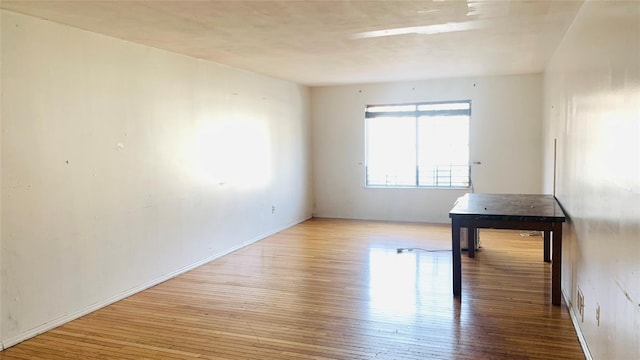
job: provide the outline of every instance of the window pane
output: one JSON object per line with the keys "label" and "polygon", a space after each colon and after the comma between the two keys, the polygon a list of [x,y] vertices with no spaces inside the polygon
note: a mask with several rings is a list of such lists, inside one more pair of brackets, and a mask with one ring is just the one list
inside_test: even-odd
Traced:
{"label": "window pane", "polygon": [[418,110],[422,111],[427,110],[470,110],[470,102],[456,102],[454,103],[440,103],[418,104]]}
{"label": "window pane", "polygon": [[416,186],[416,150],[415,119],[402,117],[396,118],[380,117],[367,119],[367,185],[376,186]]}
{"label": "window pane", "polygon": [[412,112],[416,110],[416,105],[414,104],[410,104],[412,105],[390,105],[372,106],[368,106],[366,109],[367,112],[377,112],[375,113],[382,112]]}
{"label": "window pane", "polygon": [[419,130],[418,134],[419,142],[418,156],[419,162],[419,186],[468,186],[469,160],[469,134],[468,130],[469,122],[469,116],[424,116],[419,118]]}

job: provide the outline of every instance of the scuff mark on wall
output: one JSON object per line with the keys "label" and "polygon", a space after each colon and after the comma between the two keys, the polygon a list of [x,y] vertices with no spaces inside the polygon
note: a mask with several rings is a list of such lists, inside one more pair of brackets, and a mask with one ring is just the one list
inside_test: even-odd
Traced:
{"label": "scuff mark on wall", "polygon": [[[617,286],[623,293],[627,299],[627,300],[633,304],[635,304],[636,303],[629,294],[622,286],[617,279],[615,282]],[[638,303],[639,308],[640,307],[640,303]]]}

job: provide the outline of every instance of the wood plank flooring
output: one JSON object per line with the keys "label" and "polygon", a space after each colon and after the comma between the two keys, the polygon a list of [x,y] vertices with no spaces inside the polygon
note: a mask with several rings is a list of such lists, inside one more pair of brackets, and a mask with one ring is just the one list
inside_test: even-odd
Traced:
{"label": "wood plank flooring", "polygon": [[[481,248],[474,259],[462,256],[463,287],[461,300],[452,297],[450,226],[326,219],[312,219],[168,281],[19,344],[0,353],[0,359],[585,359],[566,307],[550,305],[550,265],[542,261],[542,238],[538,236],[521,236],[520,232],[481,230]],[[398,254],[396,249],[409,247],[440,251],[415,250]]]}

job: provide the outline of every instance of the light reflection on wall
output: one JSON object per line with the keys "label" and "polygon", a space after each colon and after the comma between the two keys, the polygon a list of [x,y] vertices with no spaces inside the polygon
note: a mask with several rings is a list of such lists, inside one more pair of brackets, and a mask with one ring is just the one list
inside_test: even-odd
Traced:
{"label": "light reflection on wall", "polygon": [[229,186],[241,189],[253,189],[266,187],[271,180],[271,154],[268,128],[264,122],[241,118],[232,118],[227,120],[212,122],[200,127],[196,131],[192,155],[190,161],[197,181],[206,185],[213,184]]}
{"label": "light reflection on wall", "polygon": [[[577,106],[575,117],[582,120],[581,122],[574,122],[572,131],[582,136],[578,139],[587,150],[582,155],[585,162],[584,166],[588,176],[581,178],[586,183],[592,185],[594,189],[601,189],[607,187],[618,187],[628,189],[637,192],[640,188],[638,177],[640,166],[640,152],[634,150],[630,144],[635,144],[633,137],[640,133],[640,129],[638,120],[640,113],[630,106],[624,105],[633,98],[632,94],[621,91],[612,93],[597,93],[583,96],[574,100]],[[604,211],[603,215],[611,215],[609,211]],[[625,156],[618,156],[618,154],[625,154]],[[640,101],[636,102],[640,105]]]}

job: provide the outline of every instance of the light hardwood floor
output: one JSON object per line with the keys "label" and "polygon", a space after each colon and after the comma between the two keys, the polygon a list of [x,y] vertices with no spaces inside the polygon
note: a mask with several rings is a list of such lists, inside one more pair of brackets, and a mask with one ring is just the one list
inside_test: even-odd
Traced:
{"label": "light hardwood floor", "polygon": [[[538,236],[521,236],[521,232],[481,230],[481,249],[473,260],[462,256],[463,286],[461,300],[452,297],[450,226],[323,219],[312,219],[175,278],[10,348],[0,354],[0,359],[585,359],[566,307],[550,305],[550,264],[542,262],[542,238]],[[418,250],[397,254],[398,247],[417,247],[436,252]]]}

